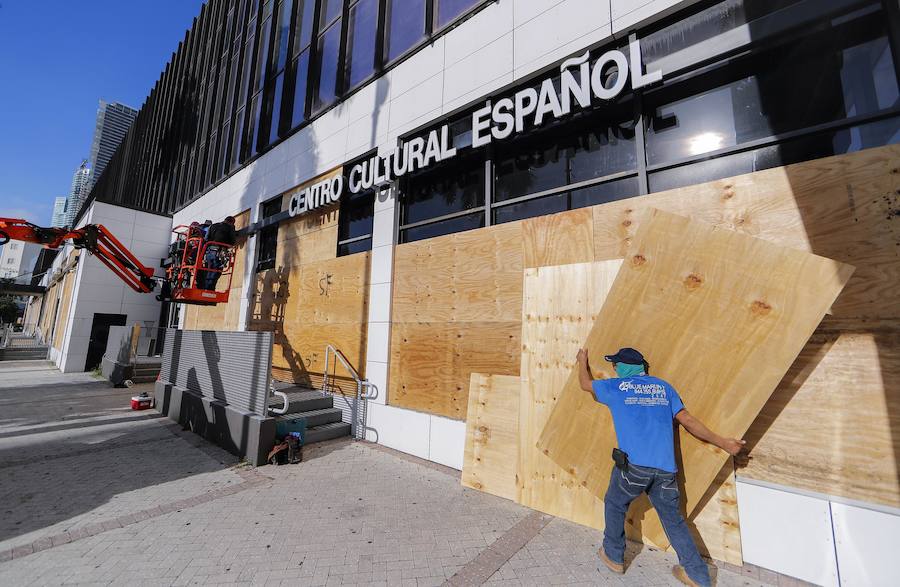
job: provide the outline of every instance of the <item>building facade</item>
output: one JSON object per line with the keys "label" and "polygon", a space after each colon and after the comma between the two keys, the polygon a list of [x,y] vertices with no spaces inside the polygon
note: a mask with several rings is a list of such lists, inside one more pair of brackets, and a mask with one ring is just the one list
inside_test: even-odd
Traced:
{"label": "building facade", "polygon": [[890,575],[866,534],[900,533],[896,414],[900,405],[891,374],[900,369],[898,335],[896,232],[900,129],[900,17],[894,0],[723,0],[717,1],[627,0],[212,0],[206,4],[148,97],[126,138],[91,193],[92,201],[169,216],[175,225],[234,215],[250,235],[242,247],[227,306],[182,309],[178,322],[186,329],[264,329],[276,332],[273,377],[314,386],[323,378],[325,346],[332,343],[379,389],[367,412],[367,439],[459,469],[463,463],[470,377],[475,373],[522,376],[523,272],[546,266],[623,259],[639,212],[650,207],[664,209],[857,266],[853,279],[750,431],[756,463],[738,472],[729,497],[713,497],[711,504],[736,503],[732,518],[720,513],[713,527],[732,529],[713,557],[732,556],[812,582],[833,585]]}
{"label": "building facade", "polygon": [[11,241],[0,247],[0,279],[11,279],[20,284],[27,284],[31,282],[32,274],[41,246],[29,243]]}
{"label": "building facade", "polygon": [[65,210],[65,226],[70,227],[74,226],[76,218],[81,210],[90,193],[91,183],[91,171],[87,160],[83,160],[74,173],[69,194],[66,201]]}
{"label": "building facade", "polygon": [[130,107],[116,102],[110,103],[101,100],[99,104],[89,158],[92,184],[102,175],[111,158],[122,141],[136,118],[138,111]]}
{"label": "building facade", "polygon": [[55,197],[51,223],[51,227],[66,227],[66,217],[67,197]]}

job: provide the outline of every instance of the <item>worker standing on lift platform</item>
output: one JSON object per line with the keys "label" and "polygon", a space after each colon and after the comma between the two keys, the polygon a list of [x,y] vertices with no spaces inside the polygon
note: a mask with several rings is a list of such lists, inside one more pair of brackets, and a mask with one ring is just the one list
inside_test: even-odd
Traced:
{"label": "worker standing on lift platform", "polygon": [[214,291],[219,278],[221,274],[221,270],[225,265],[221,255],[220,247],[216,243],[232,246],[237,242],[237,233],[235,229],[235,220],[234,216],[228,216],[221,222],[210,225],[206,235],[207,244],[204,259],[204,267],[217,270],[215,271],[201,271],[198,277],[198,286],[210,291]]}
{"label": "worker standing on lift platform", "polygon": [[605,356],[606,361],[612,362],[617,378],[593,380],[586,349],[579,350],[577,357],[579,382],[582,389],[592,394],[597,402],[604,404],[610,409],[619,447],[613,450],[614,466],[605,498],[605,526],[603,544],[598,553],[604,564],[615,573],[624,574],[625,517],[630,504],[642,493],[647,493],[681,564],[673,568],[673,575],[684,584],[705,587],[711,585],[709,571],[699,553],[680,510],[680,493],[676,477],[677,470],[674,447],[674,420],[699,440],[710,443],[736,457],[745,446],[744,440],[723,437],[711,431],[687,411],[677,391],[666,381],[649,375],[649,366],[640,352],[631,348],[622,348],[616,354]]}

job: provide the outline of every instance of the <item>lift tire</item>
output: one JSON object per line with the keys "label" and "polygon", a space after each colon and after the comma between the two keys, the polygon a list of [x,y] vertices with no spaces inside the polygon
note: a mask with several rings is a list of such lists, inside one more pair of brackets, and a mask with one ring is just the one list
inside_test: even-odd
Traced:
{"label": "lift tire", "polygon": [[0,229],[0,246],[2,246],[6,244],[11,240],[8,234]]}

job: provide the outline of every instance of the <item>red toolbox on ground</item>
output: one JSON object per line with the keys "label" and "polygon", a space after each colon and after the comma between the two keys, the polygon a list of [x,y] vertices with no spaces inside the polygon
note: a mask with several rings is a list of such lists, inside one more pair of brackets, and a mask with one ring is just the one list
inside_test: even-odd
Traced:
{"label": "red toolbox on ground", "polygon": [[131,410],[142,410],[152,408],[153,398],[147,395],[141,395],[137,396],[131,396]]}

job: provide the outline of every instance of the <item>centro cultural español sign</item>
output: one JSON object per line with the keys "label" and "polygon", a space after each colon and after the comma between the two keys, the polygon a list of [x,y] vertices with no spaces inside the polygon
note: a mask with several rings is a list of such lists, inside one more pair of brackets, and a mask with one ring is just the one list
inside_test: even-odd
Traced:
{"label": "centro cultural espa\u00f1ol sign", "polygon": [[[632,89],[637,89],[662,80],[662,71],[646,72],[642,71],[642,53],[639,39],[633,39],[628,46],[629,55],[618,49],[609,50],[591,63],[589,50],[580,56],[564,60],[560,65],[559,88],[555,82],[555,76],[546,78],[539,84],[520,90],[510,97],[486,101],[484,106],[472,112],[472,148],[484,147],[495,139],[503,140],[530,127],[539,127],[548,121],[558,119],[578,109],[590,109],[596,101],[608,102],[618,97],[625,88],[630,76]],[[424,136],[412,138],[383,155],[379,154],[354,165],[347,176],[346,184],[352,194],[385,184],[412,172],[456,156],[458,150],[450,145],[450,125],[446,124]],[[295,216],[337,202],[343,193],[345,180],[342,174],[310,186],[293,195],[289,207],[290,215]],[[612,66],[616,67],[618,74],[604,80],[604,73]]]}

